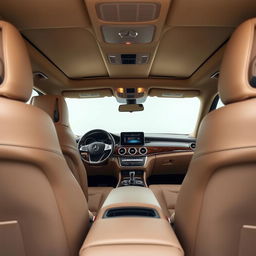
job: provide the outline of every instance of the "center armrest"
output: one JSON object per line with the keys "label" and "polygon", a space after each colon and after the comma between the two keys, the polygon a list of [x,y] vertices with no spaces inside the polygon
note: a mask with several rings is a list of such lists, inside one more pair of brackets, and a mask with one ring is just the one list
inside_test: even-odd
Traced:
{"label": "center armrest", "polygon": [[160,208],[160,206],[153,192],[149,188],[134,186],[128,186],[124,187],[119,187],[112,190],[106,199],[103,205],[103,208],[108,207],[114,204],[124,203],[125,204],[133,204],[131,203],[138,204],[146,204],[153,205]]}
{"label": "center armrest", "polygon": [[[96,256],[116,255],[120,256],[125,255],[129,255],[121,249],[125,247],[131,255],[141,256],[142,255],[154,256],[157,250],[160,254],[158,255],[169,256],[180,256],[184,255],[181,247],[174,232],[166,219],[158,218],[159,219],[151,218],[111,218],[109,219],[99,219],[95,221],[86,239],[80,252],[80,256],[87,256],[98,255]],[[112,254],[114,252],[117,254]]]}
{"label": "center armrest", "polygon": [[132,255],[141,256],[152,256],[157,254],[163,256],[183,256],[184,254],[180,244],[175,234],[168,221],[163,214],[156,198],[150,189],[142,187],[120,187],[111,191],[96,219],[80,251],[80,256],[128,256]]}
{"label": "center armrest", "polygon": [[158,245],[175,247],[179,248],[179,243],[171,227],[166,219],[137,218],[114,218],[110,219],[100,219],[95,222],[84,243],[84,248],[96,246],[108,245],[127,244],[143,244]]}

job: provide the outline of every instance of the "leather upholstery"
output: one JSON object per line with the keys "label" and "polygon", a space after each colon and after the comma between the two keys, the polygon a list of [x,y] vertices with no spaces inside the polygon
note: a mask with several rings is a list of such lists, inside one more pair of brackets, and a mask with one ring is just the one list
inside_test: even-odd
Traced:
{"label": "leather upholstery", "polygon": [[181,185],[172,185],[164,184],[162,185],[151,185],[148,187],[152,190],[156,197],[164,213],[167,217],[171,217],[172,215],[175,211],[175,207]]}
{"label": "leather upholstery", "polygon": [[[95,221],[95,224],[92,228],[88,238],[85,242],[80,252],[80,256],[113,256],[111,255],[122,256],[134,255],[139,256],[152,256],[157,255],[165,256],[169,255],[176,256],[183,256],[184,253],[173,231],[166,220],[161,219],[137,218],[114,218],[112,219]],[[107,233],[104,231],[106,230],[110,231]]]}
{"label": "leather upholstery", "polygon": [[[89,223],[87,203],[83,193],[77,182],[71,174],[61,151],[54,125],[49,117],[44,111],[24,103],[30,95],[32,90],[32,71],[30,67],[29,60],[22,37],[13,26],[4,22],[0,22],[0,48],[4,49],[2,60],[4,64],[4,79],[0,87],[0,210],[0,222],[17,223],[17,232],[20,232],[26,256],[46,256],[53,255],[72,256],[77,255],[88,229]],[[10,255],[7,247],[0,249],[0,255]],[[6,236],[2,229],[1,236]],[[8,226],[4,225],[7,233]]]}
{"label": "leather upholstery", "polygon": [[113,188],[111,187],[88,187],[88,202],[89,210],[93,213],[94,217],[98,212],[99,210],[102,206],[109,194]]}
{"label": "leather upholstery", "polygon": [[44,95],[42,96],[36,96],[32,98],[31,103],[32,105],[42,109],[53,119],[57,133],[60,145],[64,156],[67,162],[70,169],[80,185],[87,199],[88,199],[88,189],[87,176],[85,168],[83,164],[79,153],[77,149],[77,145],[75,136],[72,131],[69,125],[68,109],[65,101],[62,96],[52,95]]}
{"label": "leather upholstery", "polygon": [[102,205],[109,193],[112,189],[112,187],[88,187],[87,177],[86,170],[82,161],[79,153],[77,147],[76,138],[72,131],[70,127],[69,122],[68,110],[67,105],[63,96],[51,95],[44,95],[40,96],[36,96],[32,98],[31,104],[42,109],[51,116],[54,122],[59,140],[62,151],[69,167],[75,177],[80,185],[88,201],[89,209],[94,215],[96,214]]}
{"label": "leather upholstery", "polygon": [[219,84],[221,98],[228,105],[208,114],[201,123],[197,140],[197,146],[187,174],[179,194],[175,214],[175,229],[187,256],[229,256],[238,255],[241,232],[244,225],[256,226],[256,208],[255,204],[256,192],[255,186],[256,174],[256,120],[255,116],[256,100],[256,89],[249,87],[250,73],[250,63],[255,57],[255,44],[255,29],[256,19],[252,19],[241,25],[236,31],[229,42],[222,66]]}
{"label": "leather upholstery", "polygon": [[236,102],[256,97],[256,90],[251,86],[250,82],[253,76],[256,77],[256,59],[255,55],[256,51],[255,40],[255,26],[256,18],[247,21],[240,25],[234,33],[225,51],[224,58],[222,63],[220,75],[219,80],[219,91],[222,102],[225,104]]}
{"label": "leather upholstery", "polygon": [[[126,245],[128,244],[132,246],[140,244],[147,245],[162,245],[171,247],[175,247],[178,251],[183,252],[178,241],[175,234],[166,219],[158,218],[126,217],[122,218],[113,218],[103,219],[101,218],[96,220],[87,237],[81,250],[82,251],[88,249],[86,248],[108,245]],[[132,255],[136,255],[135,251]]]}
{"label": "leather upholstery", "polygon": [[[27,52],[25,44],[21,36],[19,36],[19,33],[11,24],[1,21],[0,28],[1,32],[0,41],[1,39],[0,56],[0,80],[2,81],[0,87],[0,94],[1,96],[9,98],[26,102],[30,97],[32,91],[33,83],[30,61]],[[21,80],[22,82],[22,86],[20,86]]]}
{"label": "leather upholstery", "polygon": [[[80,256],[103,255],[134,255],[138,256],[151,255],[165,255],[182,256],[184,253],[174,232],[162,211],[154,195],[150,189],[139,187],[120,187],[113,190],[100,211],[80,251]],[[110,209],[129,208],[129,207],[148,208],[155,209],[159,214],[159,218],[139,217],[130,217],[126,216],[113,218],[105,218],[106,211]]]}

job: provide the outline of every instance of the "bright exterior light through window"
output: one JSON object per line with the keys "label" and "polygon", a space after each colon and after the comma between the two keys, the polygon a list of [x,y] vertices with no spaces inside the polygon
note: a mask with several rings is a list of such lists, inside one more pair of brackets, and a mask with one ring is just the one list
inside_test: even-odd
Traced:
{"label": "bright exterior light through window", "polygon": [[116,133],[131,131],[141,131],[147,133],[166,133],[189,134],[194,130],[198,117],[200,105],[200,101],[197,97],[191,98],[168,98],[148,97],[144,104],[144,111],[129,113],[119,112],[118,109],[119,104],[114,97],[104,97],[106,98],[83,99],[66,99],[68,105],[70,118],[70,124],[73,131],[76,135],[82,135],[88,131],[94,129],[103,129],[109,132]]}

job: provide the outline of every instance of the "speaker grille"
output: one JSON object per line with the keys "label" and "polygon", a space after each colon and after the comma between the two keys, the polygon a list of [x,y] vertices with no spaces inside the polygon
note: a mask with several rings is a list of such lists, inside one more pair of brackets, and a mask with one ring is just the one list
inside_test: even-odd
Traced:
{"label": "speaker grille", "polygon": [[158,18],[159,16],[160,9],[160,5],[156,3],[129,3],[123,2],[121,3],[103,3],[96,5],[97,14],[100,19],[104,21],[113,22],[142,22],[154,20]]}

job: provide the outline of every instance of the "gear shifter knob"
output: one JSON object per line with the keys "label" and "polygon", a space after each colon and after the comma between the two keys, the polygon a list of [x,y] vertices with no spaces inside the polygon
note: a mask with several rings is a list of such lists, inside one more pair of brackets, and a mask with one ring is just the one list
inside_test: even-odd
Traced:
{"label": "gear shifter knob", "polygon": [[130,173],[129,171],[129,182],[130,184],[134,184],[135,182],[135,171],[131,171]]}

